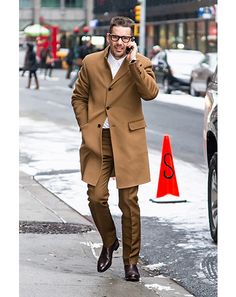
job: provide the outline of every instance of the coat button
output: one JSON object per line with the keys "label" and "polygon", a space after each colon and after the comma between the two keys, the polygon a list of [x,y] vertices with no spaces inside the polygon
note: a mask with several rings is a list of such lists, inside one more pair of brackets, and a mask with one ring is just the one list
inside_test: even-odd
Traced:
{"label": "coat button", "polygon": [[111,91],[111,87],[110,88],[109,86],[108,91]]}
{"label": "coat button", "polygon": [[111,108],[108,106],[105,108],[108,110]]}
{"label": "coat button", "polygon": [[97,127],[100,128],[101,128],[101,124],[98,124]]}

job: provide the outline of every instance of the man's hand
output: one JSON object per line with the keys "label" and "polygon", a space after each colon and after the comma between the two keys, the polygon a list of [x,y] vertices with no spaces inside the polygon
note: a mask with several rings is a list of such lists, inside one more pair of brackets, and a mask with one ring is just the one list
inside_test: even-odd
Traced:
{"label": "man's hand", "polygon": [[129,62],[133,60],[136,60],[136,56],[138,51],[137,45],[135,41],[132,41],[128,43],[127,46],[127,47],[132,48],[130,52],[127,54],[126,58]]}

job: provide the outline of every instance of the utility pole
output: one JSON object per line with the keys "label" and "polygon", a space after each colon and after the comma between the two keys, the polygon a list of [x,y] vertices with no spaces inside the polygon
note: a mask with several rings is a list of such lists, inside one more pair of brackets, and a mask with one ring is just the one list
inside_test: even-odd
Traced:
{"label": "utility pole", "polygon": [[33,6],[32,10],[33,14],[32,16],[32,20],[34,24],[39,23],[40,13],[40,6],[41,8],[40,0],[34,0],[33,2]]}
{"label": "utility pole", "polygon": [[139,52],[144,55],[145,53],[145,45],[146,25],[146,0],[139,0],[138,2],[140,3],[141,7],[141,13],[140,26],[139,43]]}
{"label": "utility pole", "polygon": [[90,34],[93,34],[93,27],[91,27],[90,23],[91,19],[92,21],[94,16],[93,13],[94,5],[94,1],[92,0],[87,0],[85,5],[85,25],[89,26],[90,30]]}

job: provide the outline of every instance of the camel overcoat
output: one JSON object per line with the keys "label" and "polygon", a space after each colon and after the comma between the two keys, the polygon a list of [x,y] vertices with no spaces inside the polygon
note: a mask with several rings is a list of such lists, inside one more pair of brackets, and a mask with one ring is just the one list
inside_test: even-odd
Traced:
{"label": "camel overcoat", "polygon": [[142,99],[147,100],[153,100],[157,95],[159,90],[155,78],[150,60],[138,53],[136,63],[130,63],[125,59],[113,80],[108,60],[109,45],[105,50],[91,54],[85,57],[72,95],[72,104],[76,118],[82,134],[82,143],[80,149],[80,161],[82,180],[87,183],[95,186],[98,180],[100,174],[102,163],[102,129],[104,121],[108,117],[110,128],[111,137],[114,161],[114,173],[116,177],[117,188],[126,188],[145,183],[150,182],[150,174],[145,129],[146,125],[142,109]]}

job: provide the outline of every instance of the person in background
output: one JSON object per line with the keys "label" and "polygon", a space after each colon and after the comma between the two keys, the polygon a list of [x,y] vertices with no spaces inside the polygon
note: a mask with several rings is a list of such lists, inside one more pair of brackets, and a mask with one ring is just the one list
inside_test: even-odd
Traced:
{"label": "person in background", "polygon": [[42,69],[43,70],[45,71],[46,65],[46,58],[47,52],[46,48],[42,48],[40,52],[40,74]]}
{"label": "person in background", "polygon": [[152,51],[150,53],[150,59],[154,58],[159,52],[160,54],[161,49],[162,50],[160,46],[159,45],[155,45],[154,47],[153,45]]}
{"label": "person in background", "polygon": [[149,59],[138,53],[137,45],[133,37],[134,21],[126,17],[118,17],[111,18],[110,29],[106,37],[108,46],[105,50],[87,55],[83,60],[81,69],[72,96],[72,104],[76,118],[82,134],[82,143],[80,149],[80,160],[82,180],[87,183],[89,207],[96,226],[102,238],[103,246],[97,265],[97,272],[104,272],[111,266],[113,253],[119,246],[115,225],[109,209],[108,199],[109,195],[108,186],[109,179],[115,175],[119,198],[119,206],[122,212],[122,225],[123,259],[126,281],[139,281],[140,277],[137,265],[139,259],[141,235],[140,216],[140,211],[138,203],[138,185],[150,182],[150,174],[145,129],[146,125],[142,108],[142,100],[153,100],[157,96],[159,89],[152,69],[152,65]]}
{"label": "person in background", "polygon": [[47,76],[51,77],[52,76],[52,72],[54,65],[54,60],[52,54],[51,48],[49,46],[46,51],[45,66],[44,78],[45,80],[48,72],[49,70],[49,75]]}
{"label": "person in background", "polygon": [[23,67],[19,69],[21,70],[19,71],[22,71],[21,77],[22,76],[23,78],[26,71],[26,55],[25,55]]}
{"label": "person in background", "polygon": [[71,73],[73,69],[74,61],[75,56],[74,49],[73,47],[70,47],[69,51],[65,59],[67,64],[68,68],[67,67],[66,79],[70,79]]}
{"label": "person in background", "polygon": [[89,54],[90,54],[96,51],[95,47],[94,46],[91,42],[90,40],[88,41],[78,49],[78,57],[76,63],[77,69],[76,73],[72,78],[70,84],[68,86],[72,89],[78,77],[78,74],[80,70],[80,68],[82,64],[83,59]]}
{"label": "person in background", "polygon": [[25,62],[25,70],[28,70],[29,72],[28,84],[26,88],[30,88],[32,79],[32,76],[34,76],[36,85],[35,89],[39,89],[39,84],[37,76],[38,63],[37,62],[36,55],[34,51],[33,44],[29,43],[27,43],[27,48],[28,48],[26,53]]}

